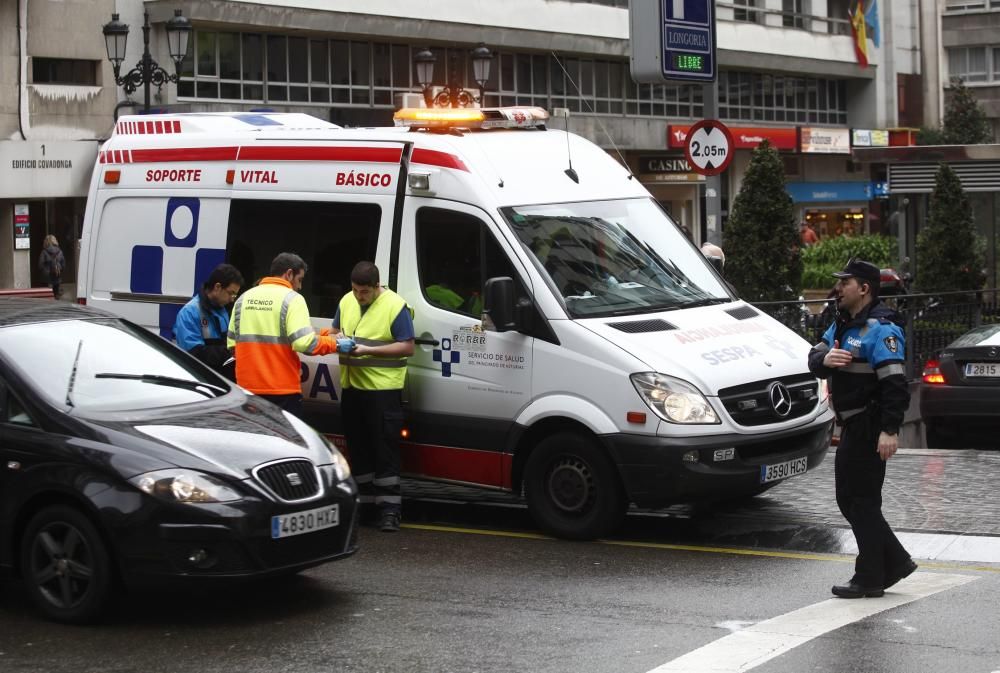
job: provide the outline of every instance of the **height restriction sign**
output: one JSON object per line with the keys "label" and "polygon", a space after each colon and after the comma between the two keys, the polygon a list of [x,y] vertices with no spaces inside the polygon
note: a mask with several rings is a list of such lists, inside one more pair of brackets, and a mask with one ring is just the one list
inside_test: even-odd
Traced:
{"label": "height restriction sign", "polygon": [[707,176],[717,175],[723,172],[731,162],[734,149],[734,141],[731,133],[725,125],[717,120],[702,120],[691,127],[687,134],[685,149],[685,157],[695,172]]}

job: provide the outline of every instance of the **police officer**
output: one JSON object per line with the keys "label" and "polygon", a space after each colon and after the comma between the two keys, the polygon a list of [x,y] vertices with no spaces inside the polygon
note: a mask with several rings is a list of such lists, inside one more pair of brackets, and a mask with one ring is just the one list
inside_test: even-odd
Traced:
{"label": "police officer", "polygon": [[335,352],[336,343],[321,331],[318,335],[312,327],[306,300],[299,292],[307,269],[305,262],[297,254],[285,252],[276,256],[271,264],[270,275],[262,279],[258,285],[244,292],[235,305],[227,337],[228,346],[235,349],[237,383],[251,392],[276,404],[284,410],[301,417],[303,411],[302,403],[299,353],[323,355]]}
{"label": "police officer", "polygon": [[832,587],[833,595],[844,598],[881,597],[886,589],[913,572],[917,567],[896,537],[883,516],[881,490],[884,480],[887,460],[895,454],[898,446],[898,432],[910,400],[904,367],[904,337],[898,313],[880,302],[878,295],[880,271],[874,264],[852,258],[841,272],[835,272],[838,318],[808,355],[809,368],[818,377],[831,379],[832,404],[842,430],[835,460],[836,499],[840,510],[851,526],[859,549],[854,575],[847,584]]}
{"label": "police officer", "polygon": [[380,286],[378,269],[372,262],[357,263],[351,273],[352,291],[342,298],[333,321],[333,332],[338,338],[342,394],[341,408],[347,445],[360,495],[363,516],[366,520],[378,511],[378,527],[385,532],[398,532],[401,516],[400,461],[399,443],[403,420],[401,401],[406,371],[406,358],[414,353],[414,332],[412,318],[404,300],[391,290]]}
{"label": "police officer", "polygon": [[226,307],[235,300],[244,281],[238,269],[228,264],[219,264],[210,274],[199,291],[178,313],[174,326],[174,333],[177,345],[228,378],[235,380],[235,370],[226,362],[231,362],[231,353],[227,345],[229,314]]}

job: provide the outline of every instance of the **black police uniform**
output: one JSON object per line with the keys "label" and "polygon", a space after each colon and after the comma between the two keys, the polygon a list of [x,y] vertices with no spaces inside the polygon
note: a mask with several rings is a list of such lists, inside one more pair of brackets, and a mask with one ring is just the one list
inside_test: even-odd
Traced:
{"label": "black police uniform", "polygon": [[[885,478],[886,464],[877,451],[879,432],[897,435],[910,399],[904,366],[905,343],[899,315],[876,299],[853,318],[843,312],[809,353],[809,368],[818,377],[830,379],[832,403],[842,429],[835,460],[836,499],[840,510],[851,526],[859,549],[852,585],[878,590],[860,595],[881,595],[881,590],[909,574],[916,567],[882,515],[881,489]],[[822,361],[835,342],[852,353],[854,359],[849,365],[837,368],[826,367]]]}

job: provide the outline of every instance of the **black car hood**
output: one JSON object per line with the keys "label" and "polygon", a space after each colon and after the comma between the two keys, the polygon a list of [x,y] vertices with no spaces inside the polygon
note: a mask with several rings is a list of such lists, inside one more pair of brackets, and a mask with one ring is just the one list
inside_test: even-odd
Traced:
{"label": "black car hood", "polygon": [[144,460],[134,461],[146,470],[180,467],[228,475],[242,479],[249,477],[252,468],[263,463],[288,458],[307,458],[317,465],[331,463],[331,455],[323,440],[305,423],[286,414],[273,405],[239,393],[236,402],[227,404],[221,399],[206,403],[193,413],[189,406],[182,412],[123,418],[89,418],[85,421],[96,429],[131,436],[134,441],[129,443],[133,454],[141,454]]}

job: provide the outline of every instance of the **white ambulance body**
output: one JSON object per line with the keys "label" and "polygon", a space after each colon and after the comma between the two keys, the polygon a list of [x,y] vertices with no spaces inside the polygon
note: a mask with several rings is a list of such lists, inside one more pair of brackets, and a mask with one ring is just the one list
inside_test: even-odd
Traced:
{"label": "white ambulance body", "polygon": [[[298,252],[310,266],[303,289],[317,328],[329,325],[356,261],[371,259],[381,270],[383,282],[405,298],[413,310],[417,347],[408,367],[402,464],[407,475],[525,493],[539,525],[560,536],[583,538],[600,535],[615,527],[630,502],[640,507],[756,493],[820,464],[829,445],[833,420],[822,385],[806,370],[808,343],[767,315],[739,300],[636,180],[604,151],[578,136],[544,127],[545,114],[537,109],[507,109],[443,126],[426,110],[401,113],[406,127],[346,130],[308,116],[292,114],[189,114],[122,118],[98,157],[85,218],[78,297],[172,338],[173,318],[215,265],[225,260],[239,267],[249,284],[268,274],[269,261],[280,251]],[[311,423],[336,437],[340,431],[337,357],[303,357],[303,390]]]}

